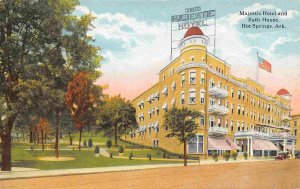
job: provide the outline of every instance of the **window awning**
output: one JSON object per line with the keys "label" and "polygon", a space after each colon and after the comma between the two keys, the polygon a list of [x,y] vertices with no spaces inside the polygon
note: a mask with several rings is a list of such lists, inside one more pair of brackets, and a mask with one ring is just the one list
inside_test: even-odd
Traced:
{"label": "window awning", "polygon": [[259,139],[253,139],[253,150],[277,150],[275,151],[279,150],[271,141]]}
{"label": "window awning", "polygon": [[171,103],[173,106],[175,103],[175,98],[172,98]]}
{"label": "window awning", "polygon": [[222,138],[224,139],[214,138],[208,137],[208,150],[236,150],[241,148],[239,147],[228,139]]}
{"label": "window awning", "polygon": [[162,105],[162,109],[167,109],[167,103],[166,102]]}
{"label": "window awning", "polygon": [[226,139],[226,142],[235,150],[241,150],[241,146],[240,148],[236,143],[231,140],[233,139]]}
{"label": "window awning", "polygon": [[166,94],[167,92],[167,86],[165,86],[162,91],[163,94]]}
{"label": "window awning", "polygon": [[172,88],[175,88],[176,86],[176,84],[174,80],[171,85]]}

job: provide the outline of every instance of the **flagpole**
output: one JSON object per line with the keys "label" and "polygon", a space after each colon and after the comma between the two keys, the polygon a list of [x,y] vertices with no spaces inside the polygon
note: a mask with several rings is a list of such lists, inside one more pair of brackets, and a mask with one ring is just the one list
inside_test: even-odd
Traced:
{"label": "flagpole", "polygon": [[[259,63],[257,61],[256,65],[257,63],[257,67],[256,78],[256,82],[258,82],[259,70]],[[258,51],[257,53],[257,59],[258,57]]]}

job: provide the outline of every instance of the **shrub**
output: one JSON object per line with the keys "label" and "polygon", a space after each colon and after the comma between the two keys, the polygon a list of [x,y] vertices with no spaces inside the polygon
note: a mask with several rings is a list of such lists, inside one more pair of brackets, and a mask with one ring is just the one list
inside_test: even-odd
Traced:
{"label": "shrub", "polygon": [[163,158],[166,158],[166,154],[167,153],[163,152]]}
{"label": "shrub", "polygon": [[113,158],[113,154],[111,152],[110,154],[110,158]]}
{"label": "shrub", "polygon": [[83,142],[83,146],[86,147],[87,147],[87,143],[85,139]]}
{"label": "shrub", "polygon": [[231,154],[232,159],[235,160],[237,159],[238,153],[236,151],[232,151]]}
{"label": "shrub", "polygon": [[95,155],[96,154],[100,153],[100,150],[98,145],[97,145],[94,150]]}
{"label": "shrub", "polygon": [[93,143],[91,137],[88,141],[88,146],[89,148],[93,147]]}
{"label": "shrub", "polygon": [[243,156],[246,161],[248,156],[247,152],[244,152],[243,155]]}
{"label": "shrub", "polygon": [[133,154],[131,152],[129,155],[129,160],[132,160]]}
{"label": "shrub", "polygon": [[212,153],[212,157],[217,163],[218,159],[218,155],[217,151],[213,151]]}
{"label": "shrub", "polygon": [[112,144],[112,141],[111,140],[107,140],[106,145],[108,148],[111,148]]}
{"label": "shrub", "polygon": [[124,148],[125,147],[121,146],[119,148],[119,153],[123,153],[124,152]]}
{"label": "shrub", "polygon": [[152,158],[151,154],[148,154],[148,159],[151,160]]}
{"label": "shrub", "polygon": [[231,155],[227,152],[224,152],[223,155],[224,160],[227,161],[229,160],[230,156]]}

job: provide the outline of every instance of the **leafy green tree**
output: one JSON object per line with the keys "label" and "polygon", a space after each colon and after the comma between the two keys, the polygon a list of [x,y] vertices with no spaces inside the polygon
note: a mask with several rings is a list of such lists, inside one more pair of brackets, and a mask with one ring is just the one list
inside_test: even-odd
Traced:
{"label": "leafy green tree", "polygon": [[[97,70],[100,64],[102,58],[99,54],[99,48],[92,46],[93,39],[87,33],[92,27],[91,23],[94,18],[91,14],[78,17],[72,14],[78,4],[78,0],[20,0],[16,1],[8,0],[2,0],[0,3],[0,86],[1,106],[6,107],[1,110],[0,136],[2,143],[2,170],[7,171],[11,170],[11,130],[17,118],[33,107],[44,107],[46,112],[52,117],[56,127],[56,132],[55,153],[58,158],[58,135],[60,128],[60,122],[62,114],[65,108],[64,96],[68,82],[72,77],[75,72],[86,71],[90,73],[95,77],[101,76]],[[38,96],[42,93],[42,98],[36,102],[30,97]],[[31,93],[27,93],[29,89],[26,88],[27,85],[33,87]]]}
{"label": "leafy green tree", "polygon": [[136,110],[135,109],[130,103],[131,102],[127,101],[119,96],[115,96],[115,97],[108,98],[105,102],[100,113],[99,120],[100,129],[104,131],[107,136],[114,136],[115,144],[117,147],[117,139],[122,135],[138,127],[137,124],[135,114]]}
{"label": "leafy green tree", "polygon": [[195,123],[195,119],[199,117],[200,113],[196,111],[192,111],[186,108],[181,109],[175,108],[177,107],[172,107],[172,109],[165,114],[165,118],[164,125],[168,127],[170,131],[171,132],[165,136],[170,138],[175,137],[179,142],[183,144],[184,148],[183,150],[184,152],[184,166],[187,166],[187,143],[191,138],[195,136],[197,124]]}

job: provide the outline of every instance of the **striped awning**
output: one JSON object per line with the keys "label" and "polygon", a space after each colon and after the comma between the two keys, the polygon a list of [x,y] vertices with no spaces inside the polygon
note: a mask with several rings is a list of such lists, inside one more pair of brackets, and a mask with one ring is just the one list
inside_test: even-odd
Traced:
{"label": "striped awning", "polygon": [[236,143],[231,140],[233,139],[226,139],[226,142],[235,150],[241,150],[241,146],[240,148]]}
{"label": "striped awning", "polygon": [[271,141],[259,139],[253,139],[253,150],[277,150],[275,151],[279,150]]}
{"label": "striped awning", "polygon": [[232,146],[227,142],[225,138],[223,139],[214,138],[208,137],[208,150],[234,150]]}

